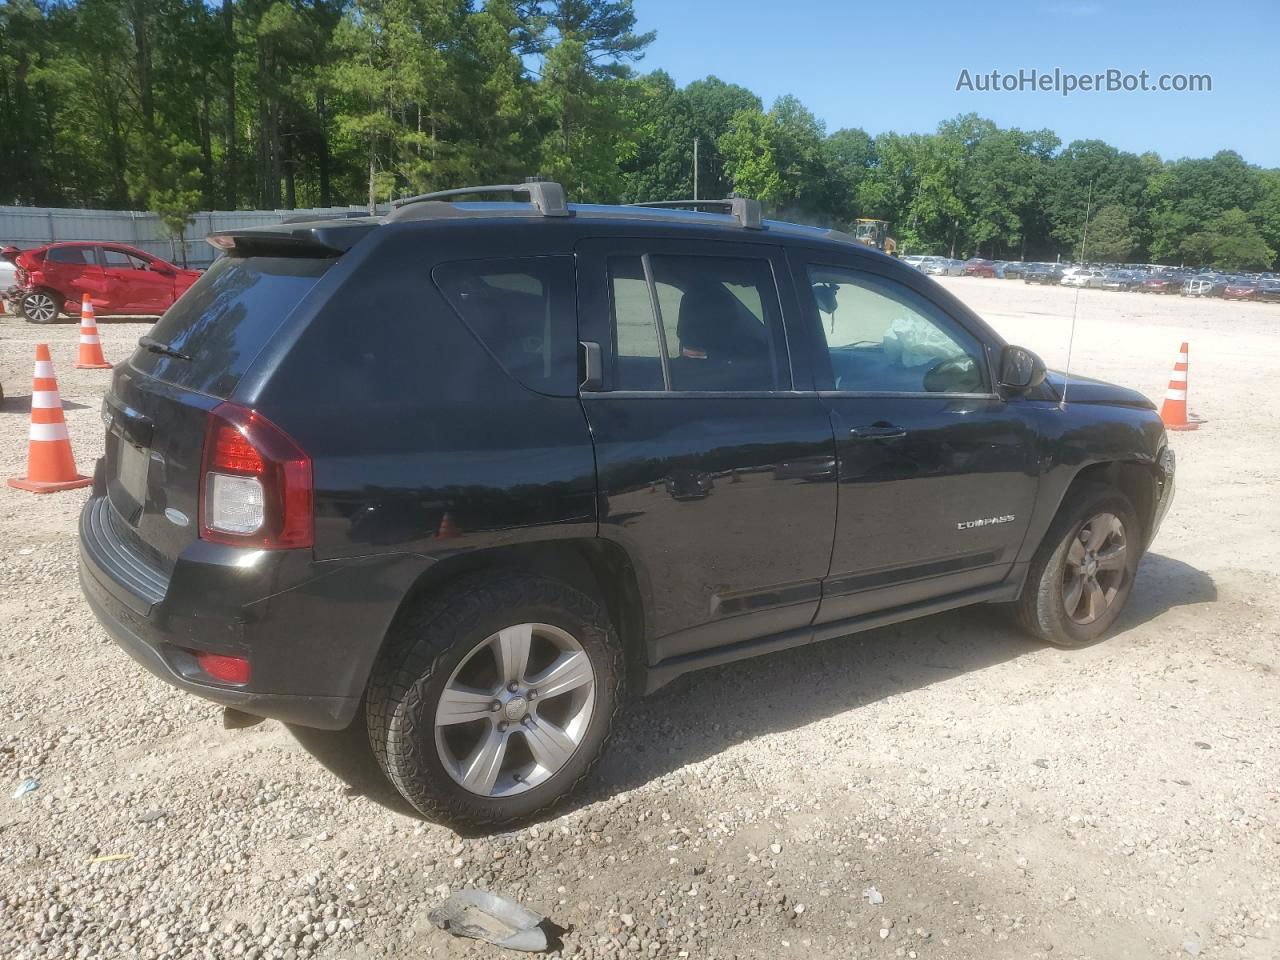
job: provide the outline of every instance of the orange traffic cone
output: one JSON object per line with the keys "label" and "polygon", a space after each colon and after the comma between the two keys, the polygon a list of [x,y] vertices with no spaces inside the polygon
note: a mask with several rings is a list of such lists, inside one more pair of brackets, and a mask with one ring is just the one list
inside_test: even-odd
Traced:
{"label": "orange traffic cone", "polygon": [[77,369],[111,369],[112,365],[105,362],[95,318],[94,309],[89,296],[85,294],[82,300],[80,328],[79,356],[75,365]]}
{"label": "orange traffic cone", "polygon": [[1188,363],[1188,345],[1185,341],[1181,346],[1179,355],[1173,370],[1161,410],[1161,418],[1167,429],[1185,431],[1198,429],[1199,423],[1188,420],[1187,413]]}
{"label": "orange traffic cone", "polygon": [[92,479],[78,474],[69,442],[62,406],[47,344],[37,344],[31,401],[31,420],[29,438],[28,472],[25,478],[12,477],[7,480],[8,486],[36,493],[47,493],[86,486],[92,483]]}
{"label": "orange traffic cone", "polygon": [[461,535],[457,526],[450,513],[445,512],[442,516],[437,533],[437,539],[452,539],[457,538]]}

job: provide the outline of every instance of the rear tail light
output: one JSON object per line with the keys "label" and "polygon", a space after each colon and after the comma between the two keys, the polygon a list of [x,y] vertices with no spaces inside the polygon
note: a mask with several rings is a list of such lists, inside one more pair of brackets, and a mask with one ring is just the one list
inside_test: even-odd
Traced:
{"label": "rear tail light", "polygon": [[310,459],[294,440],[260,414],[231,403],[222,403],[210,413],[204,446],[200,502],[200,537],[208,541],[270,549],[312,547],[314,542],[312,465]]}

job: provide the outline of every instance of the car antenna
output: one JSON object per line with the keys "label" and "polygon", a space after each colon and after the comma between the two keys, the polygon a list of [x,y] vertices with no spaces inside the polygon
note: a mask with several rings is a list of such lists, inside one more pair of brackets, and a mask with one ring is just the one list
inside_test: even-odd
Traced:
{"label": "car antenna", "polygon": [[[1077,286],[1072,314],[1062,392],[1059,406],[1060,410],[1065,409],[1066,403],[1075,332],[1079,298],[1082,287]],[[1080,260],[1083,265],[1086,261],[1087,232],[1091,216],[1092,196],[1095,180],[1090,180],[1085,219],[1083,228],[1080,255]]]}

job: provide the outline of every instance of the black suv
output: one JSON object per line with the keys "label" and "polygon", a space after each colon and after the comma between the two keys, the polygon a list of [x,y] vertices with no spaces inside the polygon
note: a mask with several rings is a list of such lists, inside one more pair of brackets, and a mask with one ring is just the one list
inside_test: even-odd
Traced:
{"label": "black suv", "polygon": [[[498,824],[542,810],[576,787],[601,752],[625,691],[650,692],[687,671],[975,603],[1011,603],[1031,635],[1068,647],[1093,642],[1116,620],[1173,492],[1173,460],[1152,403],[1130,389],[1074,378],[1064,405],[1060,380],[918,271],[832,231],[763,220],[749,200],[639,206],[566,205],[558,184],[538,182],[414,197],[386,217],[288,224],[211,236],[224,254],[115,371],[103,408],[108,444],[81,519],[81,583],[95,613],[123,648],[167,682],[245,713],[335,730],[363,715],[374,750],[393,783],[422,813],[459,822]],[[476,202],[466,197],[501,191],[530,202]]]}
{"label": "black suv", "polygon": [[1061,283],[1063,272],[1062,268],[1056,264],[1039,263],[1028,266],[1023,273],[1024,283],[1030,284],[1053,285]]}

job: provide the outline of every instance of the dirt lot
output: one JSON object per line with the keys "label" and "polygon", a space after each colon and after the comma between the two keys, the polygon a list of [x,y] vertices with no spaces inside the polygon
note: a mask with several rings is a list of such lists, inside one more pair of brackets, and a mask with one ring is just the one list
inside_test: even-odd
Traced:
{"label": "dirt lot", "polygon": [[[1191,341],[1191,406],[1208,424],[1172,439],[1180,460],[1179,493],[1115,637],[1071,654],[1026,642],[994,608],[968,610],[689,676],[628,711],[606,763],[581,804],[557,818],[507,835],[465,838],[410,816],[371,771],[359,735],[321,735],[268,723],[243,731],[222,731],[217,709],[152,680],[107,640],[80,599],[75,573],[75,517],[85,491],[38,497],[0,487],[0,957],[496,957],[498,950],[451,939],[430,927],[425,914],[450,889],[478,882],[542,909],[564,928],[563,957],[882,958],[1176,957],[1273,958],[1280,956],[1280,620],[1280,307],[1082,291],[1073,369],[1162,395],[1180,340]],[[75,326],[39,329],[6,317],[0,323],[0,376],[10,397],[0,414],[0,476],[23,472],[32,345],[50,341],[81,469],[101,453],[98,407],[107,372],[74,371]],[[958,277],[944,282],[1008,336],[1062,365],[1074,291]],[[107,359],[123,359],[142,324],[103,323]],[[19,800],[10,795],[28,775],[42,785]]]}

